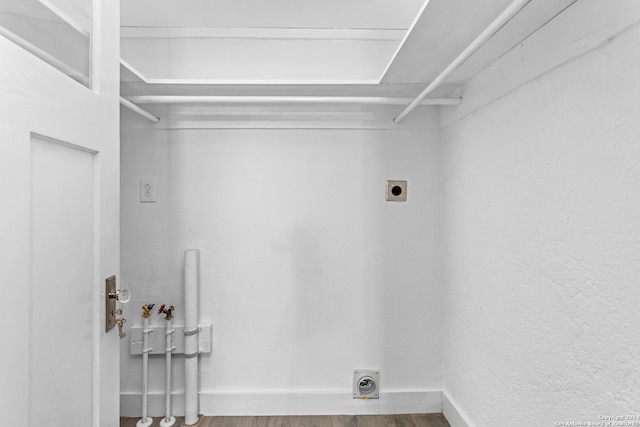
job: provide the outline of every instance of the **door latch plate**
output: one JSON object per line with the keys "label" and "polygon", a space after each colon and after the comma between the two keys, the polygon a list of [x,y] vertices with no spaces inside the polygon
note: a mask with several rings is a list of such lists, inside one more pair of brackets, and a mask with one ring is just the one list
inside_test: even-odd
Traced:
{"label": "door latch plate", "polygon": [[109,332],[113,328],[116,326],[116,300],[117,302],[116,293],[116,276],[111,276],[105,280],[105,292],[106,308],[105,313],[106,319],[105,328],[105,332]]}

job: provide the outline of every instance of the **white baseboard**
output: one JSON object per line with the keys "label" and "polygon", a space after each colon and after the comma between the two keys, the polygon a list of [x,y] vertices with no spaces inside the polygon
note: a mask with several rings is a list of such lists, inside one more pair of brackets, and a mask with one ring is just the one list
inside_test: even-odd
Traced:
{"label": "white baseboard", "polygon": [[475,427],[467,419],[467,418],[459,408],[459,407],[443,390],[442,395],[442,412],[445,417],[449,423],[451,427]]}
{"label": "white baseboard", "polygon": [[[224,416],[293,415],[356,415],[422,413],[442,413],[443,396],[440,390],[381,391],[379,399],[353,399],[350,392],[299,392],[295,391],[251,392],[242,391],[234,392],[200,392],[199,413],[209,416]],[[120,416],[135,417],[141,415],[141,395],[137,393],[122,393],[120,397]],[[148,395],[148,416],[165,416],[165,395],[161,393],[154,393]],[[172,416],[184,416],[184,394],[174,394],[172,398]]]}

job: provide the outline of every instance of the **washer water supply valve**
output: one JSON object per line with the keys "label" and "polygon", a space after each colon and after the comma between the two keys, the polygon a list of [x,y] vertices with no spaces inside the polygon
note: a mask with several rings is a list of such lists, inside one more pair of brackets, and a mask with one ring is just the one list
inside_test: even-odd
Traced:
{"label": "washer water supply valve", "polygon": [[142,316],[144,318],[149,318],[150,314],[150,310],[152,310],[155,305],[156,304],[150,303],[152,304],[146,304],[142,306],[143,313]]}
{"label": "washer water supply valve", "polygon": [[158,314],[164,314],[166,315],[165,320],[169,320],[173,318],[172,313],[175,309],[173,305],[169,306],[169,308],[165,309],[165,304],[162,304],[159,309],[158,312]]}

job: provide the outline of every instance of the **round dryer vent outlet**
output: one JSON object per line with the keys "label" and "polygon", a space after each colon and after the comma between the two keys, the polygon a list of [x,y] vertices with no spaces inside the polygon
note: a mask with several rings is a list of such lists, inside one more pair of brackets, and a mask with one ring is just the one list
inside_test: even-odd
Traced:
{"label": "round dryer vent outlet", "polygon": [[355,370],[353,378],[353,397],[363,399],[379,399],[379,371],[373,370]]}

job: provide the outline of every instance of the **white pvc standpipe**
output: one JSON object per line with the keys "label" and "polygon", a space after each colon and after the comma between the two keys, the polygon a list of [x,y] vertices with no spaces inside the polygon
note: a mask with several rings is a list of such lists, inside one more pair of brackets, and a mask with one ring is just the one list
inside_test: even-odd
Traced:
{"label": "white pvc standpipe", "polygon": [[142,407],[142,417],[136,424],[137,427],[149,427],[153,421],[152,417],[148,417],[147,401],[148,399],[148,360],[149,352],[153,350],[149,346],[149,341],[148,334],[154,330],[149,328],[149,318],[143,316],[143,347],[142,352],[143,366],[142,370],[143,378]]}
{"label": "white pvc standpipe", "polygon": [[171,367],[172,351],[176,348],[173,344],[172,336],[175,331],[172,327],[172,321],[170,317],[166,321],[166,330],[165,334],[166,338],[166,390],[165,413],[165,418],[160,421],[160,427],[170,427],[174,425],[176,420],[170,413],[171,407]]}
{"label": "white pvc standpipe", "polygon": [[195,424],[199,421],[198,412],[198,357],[199,353],[198,338],[198,266],[199,250],[186,250],[184,262],[185,282],[185,324],[184,328],[185,340],[185,425],[191,425]]}

